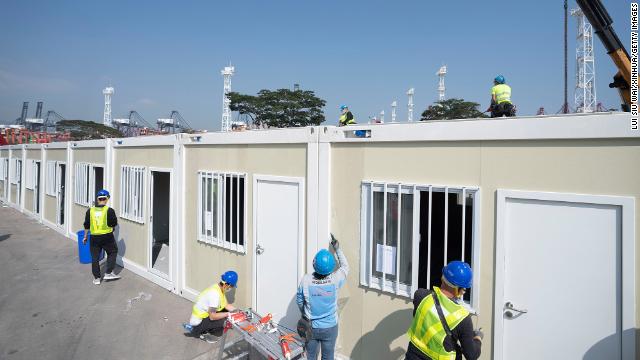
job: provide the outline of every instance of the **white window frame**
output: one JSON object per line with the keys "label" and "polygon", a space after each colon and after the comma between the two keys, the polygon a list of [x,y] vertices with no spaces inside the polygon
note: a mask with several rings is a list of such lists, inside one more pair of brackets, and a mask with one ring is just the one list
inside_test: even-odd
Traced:
{"label": "white window frame", "polygon": [[77,162],[75,168],[74,191],[74,200],[76,204],[88,207],[92,206],[95,198],[95,168],[101,168],[104,166],[83,162]]}
{"label": "white window frame", "polygon": [[[445,224],[448,224],[448,193],[457,193],[462,194],[462,249],[462,261],[470,262],[475,273],[479,274],[479,223],[480,192],[477,187],[465,186],[451,186],[425,185],[371,181],[363,181],[361,185],[361,245],[360,284],[383,292],[411,298],[417,289],[419,268],[420,232],[420,200],[421,192],[427,192],[429,197],[428,213],[431,213],[431,197],[434,192],[441,192],[445,194]],[[411,284],[407,285],[400,282],[400,269],[402,265],[400,232],[402,196],[398,196],[398,240],[396,252],[396,268],[394,280],[388,280],[385,272],[382,272],[382,277],[375,276],[373,266],[373,246],[375,246],[373,234],[373,192],[380,192],[384,194],[383,227],[383,243],[387,244],[386,223],[386,213],[387,193],[413,194],[413,204],[412,255]],[[466,195],[473,195],[472,254],[464,254],[465,239]],[[477,289],[472,289],[471,307],[477,307],[479,298]],[[427,234],[421,234],[428,239],[426,245],[430,247],[431,234],[429,225]],[[446,260],[447,238],[448,226],[445,226],[444,245]],[[431,283],[430,274],[427,274],[427,284]],[[428,268],[430,268],[430,259],[426,259]],[[386,268],[382,263],[382,269]]]}
{"label": "white window frame", "polygon": [[36,160],[32,159],[27,159],[26,162],[25,188],[29,190],[34,190],[35,186],[35,180]]}
{"label": "white window frame", "polygon": [[144,224],[145,193],[146,167],[122,165],[121,168],[120,199],[120,217],[126,219],[142,224]]}
{"label": "white window frame", "polygon": [[[197,177],[198,185],[197,217],[198,221],[197,240],[201,242],[225,248],[240,253],[246,253],[247,245],[247,177],[246,173],[218,172],[200,170]],[[226,212],[226,194],[231,185],[228,184],[227,178],[236,178],[236,186],[239,190],[241,179],[244,183],[243,198],[244,212],[240,213],[240,206],[233,207],[233,203],[229,205],[231,212],[235,212],[237,220],[244,218],[242,229],[240,229],[240,221],[237,221],[235,228],[227,228],[226,223],[228,214]],[[203,189],[202,185],[203,179],[209,179],[217,185],[218,189],[216,197],[216,212],[212,211],[204,216],[203,211],[206,201],[213,206],[213,197],[203,193],[207,189]],[[235,204],[239,204],[240,200],[240,191],[237,191]],[[239,234],[242,234],[244,241],[243,245],[239,244]],[[213,230],[213,222],[217,220],[217,225],[215,234]],[[225,240],[228,234],[231,241]],[[208,235],[209,229],[211,230],[211,235]],[[207,226],[211,223],[211,227]]]}
{"label": "white window frame", "polygon": [[10,177],[10,183],[14,185],[17,185],[20,177],[19,175],[21,170],[22,165],[18,166],[19,161],[21,164],[21,159],[15,158],[11,158],[11,162],[12,162],[11,166]]}
{"label": "white window frame", "polygon": [[46,169],[45,184],[46,182],[45,191],[46,195],[57,197],[57,161],[46,161]]}
{"label": "white window frame", "polygon": [[7,158],[3,157],[0,157],[0,181],[6,181],[8,176],[8,165]]}

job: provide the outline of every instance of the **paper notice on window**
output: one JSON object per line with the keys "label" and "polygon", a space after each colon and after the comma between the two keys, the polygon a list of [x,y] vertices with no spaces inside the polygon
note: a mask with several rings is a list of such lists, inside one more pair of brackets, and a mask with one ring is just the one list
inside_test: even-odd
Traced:
{"label": "paper notice on window", "polygon": [[396,252],[397,248],[392,246],[388,246],[380,244],[377,244],[376,272],[384,272],[385,274],[396,275]]}

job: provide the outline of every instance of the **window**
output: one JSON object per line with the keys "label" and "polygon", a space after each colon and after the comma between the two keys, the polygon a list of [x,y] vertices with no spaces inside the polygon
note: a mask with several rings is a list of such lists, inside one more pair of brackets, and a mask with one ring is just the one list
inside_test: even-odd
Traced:
{"label": "window", "polygon": [[30,190],[34,190],[35,184],[36,170],[37,172],[36,164],[36,160],[32,159],[27,159],[26,166],[25,187]]}
{"label": "window", "polygon": [[6,158],[0,158],[0,180],[2,181],[6,181],[8,176],[8,159]]}
{"label": "window", "polygon": [[120,202],[120,217],[140,223],[144,223],[144,195],[145,169],[144,167],[122,166],[121,171]]}
{"label": "window", "polygon": [[246,220],[246,186],[246,174],[240,174],[205,172],[201,170],[198,174],[198,240],[204,242],[241,252],[245,252]]}
{"label": "window", "polygon": [[12,184],[18,184],[18,183],[21,179],[21,173],[22,161],[18,159],[12,158],[11,161],[10,182]]}
{"label": "window", "polygon": [[56,172],[56,161],[47,161],[46,166],[46,194],[50,196],[56,196],[56,184],[57,186],[56,179],[57,179]]}
{"label": "window", "polygon": [[88,163],[80,162],[76,163],[75,176],[75,185],[74,198],[76,203],[87,207],[92,206],[95,197],[97,185],[101,188],[102,186],[102,167],[92,165]]}
{"label": "window", "polygon": [[[362,187],[361,250],[366,255],[361,258],[360,280],[362,285],[398,295],[411,297],[418,287],[427,288],[439,284],[442,267],[450,261],[457,260],[467,261],[474,268],[472,257],[476,211],[475,206],[477,188],[382,183],[376,182],[363,182]],[[473,289],[465,294],[465,300],[470,301]]]}

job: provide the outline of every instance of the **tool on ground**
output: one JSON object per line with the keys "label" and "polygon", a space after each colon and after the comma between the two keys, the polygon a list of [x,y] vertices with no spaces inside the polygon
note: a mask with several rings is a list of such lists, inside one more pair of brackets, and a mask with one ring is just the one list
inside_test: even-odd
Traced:
{"label": "tool on ground", "polygon": [[262,330],[265,326],[267,324],[272,320],[272,315],[273,314],[269,313],[268,314],[260,319],[258,324],[257,326],[259,330]]}

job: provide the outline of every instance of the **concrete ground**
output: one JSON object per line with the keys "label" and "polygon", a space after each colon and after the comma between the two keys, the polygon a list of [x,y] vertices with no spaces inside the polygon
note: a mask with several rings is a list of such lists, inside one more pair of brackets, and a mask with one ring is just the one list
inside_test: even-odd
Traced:
{"label": "concrete ground", "polygon": [[188,320],[192,303],[126,270],[118,268],[123,279],[92,285],[91,265],[79,264],[76,243],[13,209],[0,205],[0,359],[178,359],[209,358],[200,354],[214,350],[215,346],[198,339],[184,336],[180,323]]}

